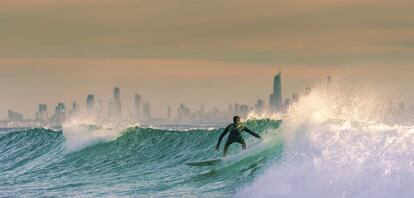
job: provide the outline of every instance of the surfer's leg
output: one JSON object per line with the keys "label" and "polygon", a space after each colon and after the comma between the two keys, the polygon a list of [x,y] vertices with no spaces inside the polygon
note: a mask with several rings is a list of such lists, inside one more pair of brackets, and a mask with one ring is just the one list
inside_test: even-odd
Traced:
{"label": "surfer's leg", "polygon": [[227,154],[229,146],[233,143],[233,141],[229,139],[228,139],[225,144],[224,149],[223,156],[224,158]]}
{"label": "surfer's leg", "polygon": [[224,158],[227,154],[229,145],[225,144],[224,149],[223,156]]}
{"label": "surfer's leg", "polygon": [[246,150],[246,144],[244,140],[245,139],[241,139],[240,143],[241,143],[243,151],[244,150]]}
{"label": "surfer's leg", "polygon": [[246,144],[243,138],[241,138],[236,141],[240,144],[241,144],[243,150],[247,149],[246,148]]}
{"label": "surfer's leg", "polygon": [[237,138],[233,141],[238,143],[241,144],[243,150],[247,149],[246,148],[246,144],[243,138],[241,137]]}

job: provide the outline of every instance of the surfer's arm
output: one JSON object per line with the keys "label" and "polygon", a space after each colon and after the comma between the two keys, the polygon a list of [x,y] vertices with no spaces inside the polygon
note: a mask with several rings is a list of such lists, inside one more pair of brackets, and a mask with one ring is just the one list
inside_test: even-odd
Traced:
{"label": "surfer's arm", "polygon": [[227,126],[224,130],[220,136],[217,144],[216,147],[220,147],[219,146],[224,136],[228,133],[229,129],[229,126]]}
{"label": "surfer's arm", "polygon": [[261,139],[261,136],[247,128],[248,127],[244,127],[243,131],[245,131],[257,138]]}

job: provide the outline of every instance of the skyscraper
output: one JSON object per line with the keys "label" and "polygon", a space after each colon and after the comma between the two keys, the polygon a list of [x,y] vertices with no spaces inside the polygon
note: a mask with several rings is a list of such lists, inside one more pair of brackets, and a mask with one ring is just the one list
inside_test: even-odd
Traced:
{"label": "skyscraper", "polygon": [[234,115],[240,115],[240,105],[237,103],[235,103],[234,106]]}
{"label": "skyscraper", "polygon": [[109,111],[110,117],[114,117],[118,118],[121,117],[121,108],[120,93],[120,89],[119,87],[115,87],[113,91],[113,100],[110,104],[110,113]]}
{"label": "skyscraper", "polygon": [[72,103],[72,108],[70,112],[70,116],[73,116],[77,113],[78,109],[78,104],[75,102]]}
{"label": "skyscraper", "polygon": [[136,119],[138,119],[138,120],[142,118],[141,116],[142,112],[141,108],[142,98],[140,94],[135,94],[135,101],[134,99],[135,103],[134,101],[135,115]]}
{"label": "skyscraper", "polygon": [[291,99],[289,98],[285,98],[284,105],[283,104],[284,108],[283,110],[286,112],[291,104]]}
{"label": "skyscraper", "polygon": [[282,96],[281,77],[281,73],[279,73],[274,77],[273,86],[273,92],[270,96],[269,101],[270,107],[270,111],[275,112],[280,112],[282,109],[282,103],[283,105]]}
{"label": "skyscraper", "polygon": [[116,101],[120,101],[120,88],[119,87],[115,87],[113,91],[113,100]]}
{"label": "skyscraper", "polygon": [[255,105],[255,111],[258,113],[263,113],[264,111],[264,101],[261,99],[259,99]]}
{"label": "skyscraper", "polygon": [[20,122],[23,121],[23,114],[9,110],[8,113],[8,121],[16,122]]}
{"label": "skyscraper", "polygon": [[249,106],[244,104],[245,105],[240,105],[240,117],[244,119],[248,117],[247,116],[249,112]]}
{"label": "skyscraper", "polygon": [[332,86],[332,78],[333,77],[329,76],[327,78],[327,88],[333,87]]}
{"label": "skyscraper", "polygon": [[72,105],[72,111],[77,111],[78,107],[77,102],[73,102]]}
{"label": "skyscraper", "polygon": [[95,96],[93,94],[89,94],[87,97],[87,101],[86,102],[87,104],[87,108],[90,112],[91,109],[92,111],[95,105]]}
{"label": "skyscraper", "polygon": [[56,122],[61,123],[65,120],[65,104],[63,103],[58,103],[56,107],[55,108],[55,113],[54,118]]}
{"label": "skyscraper", "polygon": [[172,119],[172,110],[171,106],[169,106],[167,112],[168,110],[167,114],[168,112],[168,121],[171,121]]}
{"label": "skyscraper", "polygon": [[38,107],[38,112],[36,112],[36,119],[37,121],[41,121],[43,122],[47,121],[48,117],[48,113],[47,104],[39,104]]}
{"label": "skyscraper", "polygon": [[184,105],[186,104],[182,104],[178,107],[177,112],[177,119],[180,121],[188,121],[190,118],[190,110],[189,108]]}
{"label": "skyscraper", "polygon": [[149,102],[145,102],[143,106],[143,110],[144,118],[147,122],[148,121],[151,119],[151,104]]}

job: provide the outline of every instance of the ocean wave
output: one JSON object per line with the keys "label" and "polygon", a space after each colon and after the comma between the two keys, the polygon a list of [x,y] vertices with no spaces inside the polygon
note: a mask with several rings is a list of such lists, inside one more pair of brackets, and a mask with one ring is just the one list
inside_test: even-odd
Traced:
{"label": "ocean wave", "polygon": [[[100,195],[111,196],[177,196],[177,192],[182,192],[184,196],[192,193],[210,195],[227,194],[232,192],[235,186],[241,185],[240,180],[246,181],[254,175],[246,176],[239,173],[252,174],[260,167],[264,166],[272,160],[273,150],[277,147],[272,146],[270,138],[282,122],[271,120],[252,120],[245,123],[248,127],[253,128],[265,138],[269,140],[267,146],[261,146],[255,147],[257,140],[246,135],[247,146],[255,149],[248,152],[240,152],[240,147],[232,146],[229,152],[235,154],[233,162],[212,170],[208,168],[195,168],[186,166],[185,162],[202,160],[221,156],[221,152],[215,152],[215,145],[218,137],[223,128],[211,130],[202,129],[182,130],[168,130],[152,128],[141,128],[137,126],[117,128],[116,135],[99,142],[87,142],[80,140],[80,144],[86,144],[81,149],[73,150],[68,150],[67,132],[63,131],[59,132],[42,128],[11,132],[0,137],[0,173],[0,196],[12,195],[37,196],[70,196],[76,191],[79,196],[96,196]],[[93,134],[107,130],[114,130],[95,125],[81,125],[81,129]],[[119,184],[124,185],[124,189],[115,194],[110,188]],[[211,183],[211,175],[223,183],[223,185],[216,185]],[[80,136],[69,141],[78,140],[85,137]],[[196,188],[197,185],[203,185],[203,188]],[[108,188],[101,189],[102,185]],[[100,138],[108,136],[97,136]],[[277,149],[281,149],[280,145]]]}
{"label": "ocean wave", "polygon": [[235,197],[374,197],[414,197],[414,190],[410,187],[414,182],[414,125],[388,122],[385,99],[373,92],[353,87],[351,92],[338,87],[330,90],[321,88],[302,98],[298,103],[293,105],[288,111],[280,131],[285,143],[282,158],[266,168],[264,172],[251,183],[238,190]]}

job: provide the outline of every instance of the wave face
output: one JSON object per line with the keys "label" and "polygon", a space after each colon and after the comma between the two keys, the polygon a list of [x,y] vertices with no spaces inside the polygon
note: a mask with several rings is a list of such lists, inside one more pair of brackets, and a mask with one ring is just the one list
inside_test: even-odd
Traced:
{"label": "wave face", "polygon": [[219,166],[211,167],[192,167],[185,165],[186,162],[203,160],[221,156],[221,152],[216,152],[214,148],[219,135],[223,129],[178,131],[135,127],[127,127],[116,130],[112,128],[107,129],[92,125],[80,125],[76,127],[73,123],[63,127],[63,131],[54,131],[46,129],[29,129],[0,133],[0,197],[9,196],[15,197],[24,196],[32,197],[51,196],[94,197],[102,196],[181,197],[195,196],[210,197],[221,197],[231,195],[244,185],[263,173],[264,169],[278,159],[282,152],[283,144],[279,141],[277,129],[280,125],[280,121],[268,120],[250,120],[246,124],[264,137],[263,144],[257,144],[258,140],[246,134],[246,143],[252,148],[240,153],[240,146],[232,145],[229,152],[234,155],[229,162]]}

